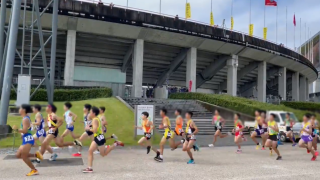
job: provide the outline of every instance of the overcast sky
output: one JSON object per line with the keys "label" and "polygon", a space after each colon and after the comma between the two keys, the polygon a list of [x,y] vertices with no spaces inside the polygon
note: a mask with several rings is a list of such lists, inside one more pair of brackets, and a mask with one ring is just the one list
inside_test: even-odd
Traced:
{"label": "overcast sky", "polygon": [[[313,35],[320,31],[320,0],[276,0],[278,4],[278,34],[277,42],[286,44],[286,34],[287,36],[287,42],[289,47],[293,49],[294,45],[294,33],[293,16],[295,12],[297,25],[295,31],[295,46],[297,47],[306,40],[305,22],[307,25],[307,30],[309,26],[312,35]],[[234,0],[233,6],[234,30],[248,33],[249,28],[250,6],[250,0]],[[206,23],[210,23],[211,0],[187,0],[191,5],[191,19],[194,20]],[[223,19],[225,19],[226,25],[230,29],[231,5],[233,0],[212,0],[213,4],[212,8],[215,24],[222,25]],[[264,4],[265,0],[251,0],[251,21],[254,26],[254,36],[263,37],[264,15]],[[170,15],[179,15],[179,17],[185,17],[185,6],[186,0],[161,0],[162,4],[161,9],[162,13]],[[266,26],[268,29],[267,39],[276,43],[276,17],[277,7],[266,7]],[[155,12],[159,12],[160,6],[160,0],[128,0],[129,3],[129,7],[137,8]],[[126,6],[127,0],[101,0],[107,4],[111,2],[117,5]],[[300,17],[302,22],[302,28],[301,32],[302,36],[300,44]],[[287,8],[287,22],[286,19],[286,6]],[[287,34],[286,31],[286,21],[287,23]]]}

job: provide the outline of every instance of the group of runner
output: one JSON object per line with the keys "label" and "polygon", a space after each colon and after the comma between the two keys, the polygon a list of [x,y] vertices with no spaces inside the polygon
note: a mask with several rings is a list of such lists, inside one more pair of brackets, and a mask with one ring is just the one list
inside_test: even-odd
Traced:
{"label": "group of runner", "polygon": [[[82,143],[85,139],[89,139],[92,141],[89,148],[88,161],[88,168],[83,170],[84,173],[93,172],[92,166],[93,162],[93,154],[98,153],[103,157],[107,155],[117,146],[125,146],[122,142],[117,140],[116,135],[112,134],[112,136],[106,138],[104,134],[107,132],[107,122],[104,115],[105,107],[98,108],[89,104],[85,104],[83,109],[84,115],[84,120],[80,122],[84,123],[84,132],[80,137],[74,133],[74,124],[78,116],[71,111],[72,104],[67,101],[64,105],[64,119],[66,123],[66,129],[63,134],[59,137],[59,129],[63,123],[63,118],[58,117],[56,113],[58,108],[53,104],[49,104],[46,108],[47,120],[44,119],[41,113],[41,106],[37,104],[32,107],[26,104],[21,105],[19,112],[22,118],[21,127],[13,126],[13,130],[17,130],[21,134],[22,140],[22,144],[18,150],[16,156],[23,159],[24,162],[29,166],[31,170],[27,175],[28,176],[38,175],[38,171],[35,167],[29,157],[34,157],[37,159],[34,161],[39,163],[43,159],[43,155],[47,150],[51,155],[49,161],[55,161],[58,155],[54,153],[50,144],[53,139],[55,143],[59,148],[74,146],[78,146],[80,151],[72,156],[81,156]],[[32,147],[37,147],[35,141],[39,141],[41,144],[40,150],[33,154],[29,153]],[[107,139],[115,139],[113,146],[105,145]],[[65,142],[64,139],[70,133],[74,142]],[[32,113],[35,113],[35,120],[33,123],[28,114]],[[32,130],[35,130],[34,136],[33,134]]]}

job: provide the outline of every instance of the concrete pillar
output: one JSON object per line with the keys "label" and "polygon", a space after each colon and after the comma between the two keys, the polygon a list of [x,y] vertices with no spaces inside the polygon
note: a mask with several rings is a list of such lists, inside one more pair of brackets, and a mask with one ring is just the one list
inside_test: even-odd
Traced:
{"label": "concrete pillar", "polygon": [[262,102],[266,102],[266,69],[267,65],[265,61],[261,62],[258,66],[258,77],[257,81],[258,80],[257,84],[258,86],[257,85],[258,95],[258,101]]}
{"label": "concrete pillar", "polygon": [[236,96],[237,94],[237,74],[238,60],[238,56],[236,55],[232,55],[231,59],[227,60],[227,69],[228,67],[227,76],[227,94],[228,94],[232,96]]}
{"label": "concrete pillar", "polygon": [[280,68],[279,74],[280,72],[281,76],[278,76],[278,93],[282,98],[285,102],[286,98],[286,94],[287,90],[286,91],[287,85],[286,67],[282,67],[284,68]]}
{"label": "concrete pillar", "polygon": [[75,61],[76,43],[76,30],[68,30],[67,35],[67,40],[66,53],[66,57],[64,75],[64,85],[67,86],[73,86],[74,84],[74,71]]}
{"label": "concrete pillar", "polygon": [[306,78],[306,100],[309,100],[309,93],[310,95],[309,90],[309,84],[312,82],[308,82],[310,81]]}
{"label": "concrete pillar", "polygon": [[155,92],[154,95],[155,93],[155,98],[160,99],[168,99],[168,92],[167,87],[163,86],[164,87],[159,87],[155,88]]}
{"label": "concrete pillar", "polygon": [[307,86],[306,77],[302,76],[300,76],[300,82],[299,87],[300,85],[299,92],[299,101],[306,101],[306,94]]}
{"label": "concrete pillar", "polygon": [[143,73],[143,65],[144,47],[144,40],[140,39],[137,39],[134,45],[133,56],[132,62],[133,70],[133,76],[131,97],[137,97],[141,98],[142,96],[142,91]]}
{"label": "concrete pillar", "polygon": [[197,54],[197,49],[193,47],[189,49],[187,53],[187,62],[186,79],[186,86],[189,90],[190,82],[190,81],[192,82],[191,89],[190,93],[191,92],[196,92],[196,72]]}
{"label": "concrete pillar", "polygon": [[292,74],[292,100],[295,101],[299,101],[299,72],[296,72]]}

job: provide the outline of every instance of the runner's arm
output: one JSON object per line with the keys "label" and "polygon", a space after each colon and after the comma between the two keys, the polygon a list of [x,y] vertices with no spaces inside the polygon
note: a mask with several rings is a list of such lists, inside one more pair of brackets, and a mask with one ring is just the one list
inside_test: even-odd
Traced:
{"label": "runner's arm", "polygon": [[106,120],[106,117],[104,115],[101,120],[103,123],[103,125],[107,126],[108,124]]}
{"label": "runner's arm", "polygon": [[63,123],[63,122],[62,118],[59,117],[55,115],[54,114],[53,119],[57,119],[57,123],[56,126],[57,124],[56,129],[58,129]]}
{"label": "runner's arm", "polygon": [[193,128],[195,128],[195,131],[191,134],[196,135],[198,132],[198,128],[194,122],[192,120],[192,124],[191,122]]}
{"label": "runner's arm", "polygon": [[69,116],[73,116],[72,117],[73,122],[75,122],[77,118],[77,115],[71,112],[70,111]]}
{"label": "runner's arm", "polygon": [[148,133],[151,133],[154,128],[153,122],[149,121],[150,128]]}
{"label": "runner's arm", "polygon": [[243,127],[238,129],[240,130],[238,131],[243,131],[245,128],[243,125],[242,121],[239,121],[241,126]]}
{"label": "runner's arm", "polygon": [[26,134],[28,131],[28,127],[30,127],[30,123],[28,119],[26,118],[24,119],[23,120],[22,125],[23,125],[22,129],[18,129],[18,132],[21,133]]}
{"label": "runner's arm", "polygon": [[39,114],[37,114],[35,118],[36,120],[36,122],[31,124],[38,126],[41,124],[41,115]]}
{"label": "runner's arm", "polygon": [[274,131],[279,132],[278,123],[277,125],[276,121],[274,126],[270,126],[270,129],[271,127]]}

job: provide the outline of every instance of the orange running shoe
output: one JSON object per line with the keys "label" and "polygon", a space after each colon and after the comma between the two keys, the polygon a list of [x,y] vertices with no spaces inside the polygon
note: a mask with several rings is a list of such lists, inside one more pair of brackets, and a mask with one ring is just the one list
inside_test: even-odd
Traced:
{"label": "orange running shoe", "polygon": [[38,175],[39,174],[37,169],[33,169],[35,170],[31,170],[26,176],[31,176]]}

